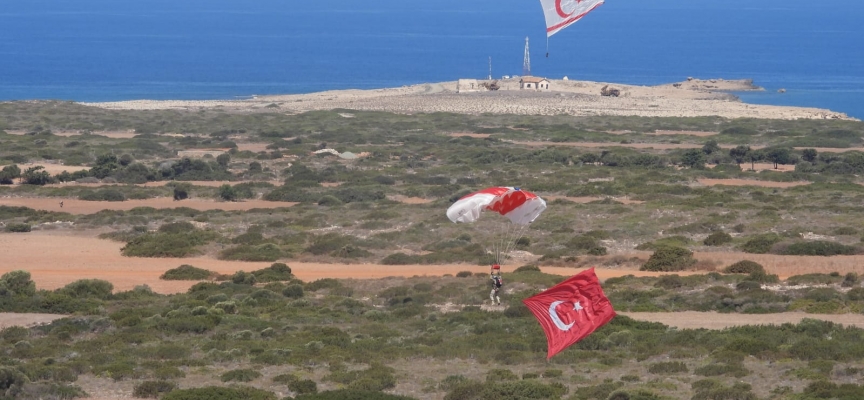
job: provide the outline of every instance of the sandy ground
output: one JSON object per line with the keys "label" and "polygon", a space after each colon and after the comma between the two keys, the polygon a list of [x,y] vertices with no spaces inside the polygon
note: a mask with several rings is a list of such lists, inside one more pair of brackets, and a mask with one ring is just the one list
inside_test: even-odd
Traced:
{"label": "sandy ground", "polygon": [[[202,211],[211,210],[242,211],[254,208],[271,208],[290,207],[297,204],[289,202],[275,202],[260,200],[249,200],[237,202],[219,202],[208,199],[199,199],[195,198],[177,201],[172,198],[158,198],[135,200],[128,200],[120,202],[96,201],[86,201],[75,199],[55,197],[57,198],[50,198],[6,197],[0,199],[0,205],[29,207],[33,209],[78,214],[92,214],[104,210],[130,210],[137,207],[150,207],[160,209],[186,207]],[[59,206],[62,200],[63,206]]]}
{"label": "sandy ground", "polygon": [[[163,281],[157,278],[167,270],[185,263],[227,275],[240,270],[250,271],[270,267],[268,262],[238,262],[218,260],[210,257],[164,258],[131,258],[120,255],[122,243],[100,239],[84,233],[65,230],[51,230],[26,233],[0,233],[0,249],[15,249],[6,253],[0,266],[0,274],[15,270],[28,270],[39,289],[55,289],[79,279],[87,278],[108,280],[115,285],[115,290],[128,290],[145,283],[158,293],[174,293],[186,291],[194,282]],[[784,278],[793,275],[811,272],[856,272],[864,275],[864,256],[805,257],[713,252],[696,252],[694,258],[723,266],[746,259],[761,263],[769,273],[777,274]],[[393,276],[438,276],[466,271],[485,272],[484,268],[466,264],[396,266],[372,264],[330,264],[289,262],[294,274],[306,281],[324,278],[349,278],[366,279]],[[617,269],[597,268],[598,278],[605,279],[631,274],[637,276],[658,276],[658,274],[630,269]],[[578,269],[563,267],[543,267],[544,272],[566,276],[576,273]],[[632,252],[631,256],[645,256],[644,252]]]}
{"label": "sandy ground", "polygon": [[56,314],[19,313],[0,313],[0,330],[4,329],[11,326],[17,326],[30,327],[47,323],[49,323],[53,320],[66,317],[66,315]]}
{"label": "sandy ground", "polygon": [[682,329],[722,329],[734,326],[751,325],[778,325],[786,323],[798,324],[803,318],[815,319],[864,328],[864,314],[839,314],[835,315],[821,314],[811,314],[796,312],[769,314],[745,314],[685,311],[684,312],[662,313],[618,312],[618,314],[642,321],[659,322],[666,325]]}
{"label": "sandy ground", "polygon": [[[360,110],[372,110],[402,113],[418,113],[447,112],[471,114],[572,115],[584,116],[611,115],[663,116],[670,117],[718,116],[730,118],[815,119],[851,119],[844,114],[824,109],[744,104],[724,91],[758,89],[748,82],[717,79],[688,81],[658,86],[637,86],[597,82],[550,79],[552,91],[544,92],[520,90],[518,80],[500,80],[501,90],[489,92],[457,93],[457,82],[451,81],[372,90],[343,90],[294,95],[261,96],[245,100],[180,101],[176,100],[141,100],[82,104],[110,109],[174,109],[195,110],[217,107],[227,110],[244,111],[279,111],[290,113],[340,108]],[[619,89],[621,93],[620,97],[605,97],[600,95],[601,88],[607,85]]]}
{"label": "sandy ground", "polygon": [[[123,139],[130,139],[137,135],[134,131],[130,130],[126,131],[106,131],[92,132],[91,134],[108,137],[108,138]],[[52,131],[52,135],[67,137],[82,135],[81,131]],[[24,135],[28,132],[24,131],[6,131],[6,133],[16,135]]]}

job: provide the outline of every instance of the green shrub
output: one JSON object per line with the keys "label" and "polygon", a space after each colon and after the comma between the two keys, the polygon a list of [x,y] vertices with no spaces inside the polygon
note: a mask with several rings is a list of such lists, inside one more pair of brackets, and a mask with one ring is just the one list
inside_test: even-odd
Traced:
{"label": "green shrub", "polygon": [[852,255],[857,253],[857,249],[853,246],[849,246],[834,242],[824,241],[810,241],[806,242],[800,242],[794,243],[786,247],[782,253],[785,255],[799,255],[822,256],[845,255]]}
{"label": "green shrub", "polygon": [[187,264],[184,264],[176,268],[170,269],[161,275],[159,279],[168,280],[202,280],[209,279],[218,275],[215,272],[195,267]]}
{"label": "green shrub", "polygon": [[303,298],[304,294],[303,286],[299,284],[292,284],[285,288],[282,292],[285,297],[292,298]]}
{"label": "green shrub", "polygon": [[308,379],[302,380],[295,380],[287,383],[287,387],[292,391],[299,395],[306,394],[314,394],[318,391],[316,382]]}
{"label": "green shrub", "polygon": [[766,234],[758,235],[751,237],[741,246],[741,250],[748,253],[759,254],[764,254],[769,252],[774,244],[778,243],[782,239],[776,234],[770,233]]}
{"label": "green shrub", "polygon": [[290,281],[295,278],[290,267],[284,263],[273,263],[270,267],[260,270],[252,271],[252,274],[256,276],[256,281],[261,283]]}
{"label": "green shrub", "polygon": [[17,270],[8,272],[0,276],[0,298],[7,297],[31,297],[36,294],[36,289],[35,282],[32,281],[29,271]]}
{"label": "green shrub", "polygon": [[723,269],[723,273],[732,274],[740,274],[765,273],[764,267],[762,265],[750,260],[743,260],[730,265]]}
{"label": "green shrub", "polygon": [[470,277],[474,274],[470,271],[461,271],[456,274],[456,277],[463,278]]}
{"label": "green shrub", "polygon": [[486,382],[503,382],[517,380],[519,379],[518,375],[507,369],[492,369],[487,372],[486,377]]}
{"label": "green shrub", "polygon": [[341,200],[331,195],[325,195],[320,198],[317,202],[318,205],[323,206],[332,207],[339,206],[345,204]]}
{"label": "green shrub", "polygon": [[404,253],[398,252],[400,253],[394,253],[387,256],[380,261],[384,265],[402,265],[421,264],[422,260],[420,256],[410,255]]}
{"label": "green shrub", "polygon": [[648,368],[648,372],[654,374],[670,374],[685,373],[690,372],[686,365],[682,362],[676,361],[671,362],[662,362],[650,364]]}
{"label": "green shrub", "polygon": [[31,232],[31,225],[24,223],[11,223],[5,226],[5,231],[7,232],[18,233],[22,233]]}
{"label": "green shrub", "polygon": [[523,272],[539,272],[541,271],[539,267],[535,265],[524,265],[517,268],[513,271],[514,273]]}
{"label": "green shrub", "polygon": [[693,258],[693,253],[687,249],[678,247],[660,247],[650,256],[648,261],[639,269],[643,271],[663,271],[668,272],[685,270],[697,262]]}
{"label": "green shrub", "polygon": [[196,230],[193,225],[191,231],[179,231],[188,223],[164,224],[158,232],[145,234],[132,239],[120,250],[123,255],[129,257],[185,257],[196,253],[196,248],[218,238],[218,234],[211,232]]}
{"label": "green shrub", "polygon": [[332,291],[341,291],[345,289],[344,285],[336,279],[330,278],[325,278],[317,280],[305,284],[304,289],[308,291],[313,292],[323,289],[329,289]]}
{"label": "green shrub", "polygon": [[242,245],[229,248],[223,250],[218,254],[218,258],[224,260],[247,261],[251,262],[270,261],[275,261],[287,255],[276,245],[271,243],[266,243],[259,245]]}
{"label": "green shrub", "polygon": [[59,291],[73,298],[95,298],[104,300],[111,296],[113,289],[113,284],[107,281],[96,279],[81,279],[68,284]]}
{"label": "green shrub", "polygon": [[212,400],[216,399],[221,400],[277,400],[277,396],[271,392],[249,387],[221,387],[209,386],[209,387],[186,389],[180,389],[174,390],[162,397],[162,400]]}
{"label": "green shrub", "polygon": [[159,381],[144,381],[134,386],[133,392],[133,396],[137,398],[157,398],[177,388],[177,383],[161,380]]}
{"label": "green shrub", "polygon": [[661,276],[658,280],[653,286],[656,287],[666,289],[675,289],[684,286],[683,279],[679,276],[674,274],[672,275],[667,275]]}
{"label": "green shrub", "polygon": [[229,382],[233,381],[242,382],[250,382],[262,376],[261,372],[251,369],[236,369],[224,373],[220,376],[221,382]]}
{"label": "green shrub", "polygon": [[720,246],[727,243],[731,242],[733,240],[732,236],[727,233],[720,231],[710,234],[702,243],[708,246]]}
{"label": "green shrub", "polygon": [[122,192],[118,190],[114,189],[99,189],[101,190],[91,191],[87,192],[79,196],[79,200],[90,201],[112,201],[117,202],[126,201],[127,199],[126,195]]}
{"label": "green shrub", "polygon": [[296,400],[415,400],[415,398],[378,392],[346,389],[339,389],[341,390],[327,391],[315,394],[306,394],[295,397]]}

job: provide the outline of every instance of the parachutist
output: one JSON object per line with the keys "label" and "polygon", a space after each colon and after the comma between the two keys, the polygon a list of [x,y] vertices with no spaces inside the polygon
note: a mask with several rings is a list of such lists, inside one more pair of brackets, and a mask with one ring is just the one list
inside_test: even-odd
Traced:
{"label": "parachutist", "polygon": [[493,305],[497,303],[497,305],[501,305],[500,298],[498,293],[503,285],[503,281],[501,277],[501,272],[499,264],[493,264],[492,269],[490,273],[490,278],[492,282],[492,289],[490,293],[490,299]]}

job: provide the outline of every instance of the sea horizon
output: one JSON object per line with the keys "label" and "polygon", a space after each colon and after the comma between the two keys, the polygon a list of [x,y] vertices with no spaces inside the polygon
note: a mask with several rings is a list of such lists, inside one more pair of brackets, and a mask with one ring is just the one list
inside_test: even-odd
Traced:
{"label": "sea horizon", "polygon": [[691,77],[702,79],[751,79],[766,91],[735,93],[745,103],[823,108],[864,119],[864,52],[856,51],[864,29],[855,16],[864,14],[864,2],[834,0],[815,8],[805,0],[765,0],[757,4],[743,0],[703,4],[680,0],[658,0],[650,4],[609,1],[577,23],[550,38],[547,46],[540,3],[511,0],[462,2],[457,0],[441,0],[431,4],[390,0],[372,0],[361,5],[345,0],[317,3],[288,4],[277,0],[260,0],[240,4],[226,0],[172,2],[168,0],[143,0],[130,5],[104,0],[9,0],[0,20],[7,28],[0,35],[0,100],[58,100],[88,102],[135,100],[227,100],[260,95],[299,94],[348,89],[376,89],[488,76],[491,56],[492,76],[521,75],[525,37],[530,38],[532,75],[647,86],[679,82]]}

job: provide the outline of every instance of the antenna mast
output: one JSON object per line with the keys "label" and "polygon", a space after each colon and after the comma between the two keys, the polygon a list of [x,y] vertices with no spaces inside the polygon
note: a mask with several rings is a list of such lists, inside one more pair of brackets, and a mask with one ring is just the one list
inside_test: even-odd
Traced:
{"label": "antenna mast", "polygon": [[490,55],[489,60],[489,71],[488,80],[492,80],[492,59]]}
{"label": "antenna mast", "polygon": [[523,67],[523,71],[522,76],[531,76],[530,56],[529,45],[529,39],[530,38],[526,37],[525,44],[524,56]]}

